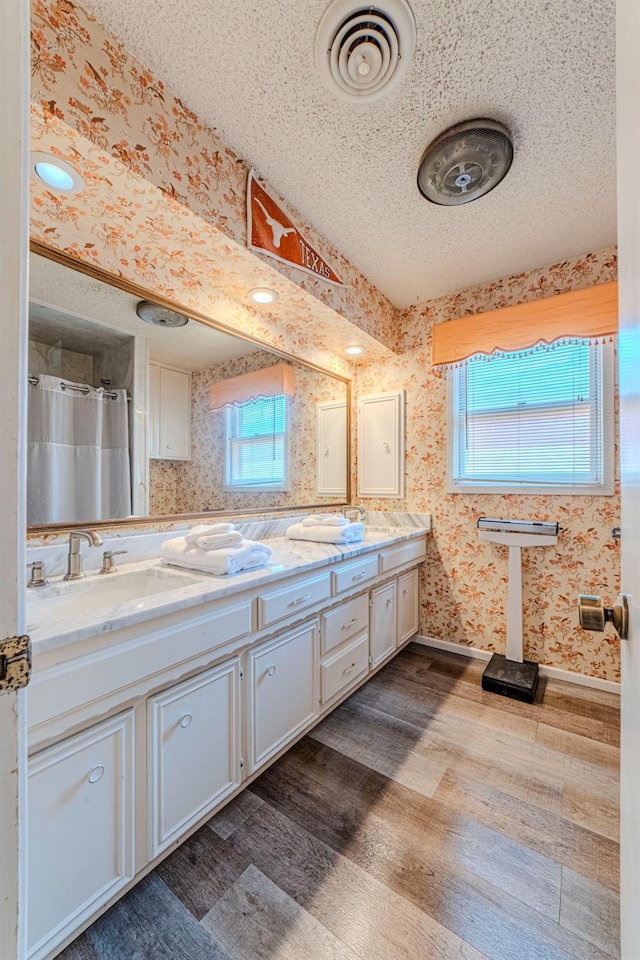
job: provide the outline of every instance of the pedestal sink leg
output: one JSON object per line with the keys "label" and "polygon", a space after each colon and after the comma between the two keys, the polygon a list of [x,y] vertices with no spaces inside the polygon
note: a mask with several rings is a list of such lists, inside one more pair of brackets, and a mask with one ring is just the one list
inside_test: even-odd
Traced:
{"label": "pedestal sink leg", "polygon": [[509,557],[507,617],[506,659],[520,663],[523,662],[522,582],[521,573],[521,546],[509,546]]}

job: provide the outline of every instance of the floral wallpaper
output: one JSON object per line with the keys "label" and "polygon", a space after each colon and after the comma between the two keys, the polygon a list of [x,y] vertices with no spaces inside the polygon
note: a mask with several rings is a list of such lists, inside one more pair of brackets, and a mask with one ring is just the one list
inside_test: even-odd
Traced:
{"label": "floral wallpaper", "polygon": [[33,0],[31,22],[31,55],[34,146],[46,152],[58,152],[83,172],[90,188],[72,202],[42,190],[34,203],[34,234],[49,244],[158,289],[169,286],[190,298],[204,273],[223,283],[226,264],[244,264],[268,279],[264,283],[297,295],[290,317],[300,304],[320,317],[317,333],[322,334],[322,321],[339,329],[336,313],[361,329],[365,335],[388,345],[393,341],[395,307],[293,210],[290,216],[325,260],[332,265],[345,284],[339,288],[246,250],[246,196],[247,164],[228,147],[156,77],[147,70],[92,15],[68,0]]}
{"label": "floral wallpaper", "polygon": [[150,514],[157,515],[200,512],[206,510],[237,510],[294,506],[302,504],[344,502],[344,498],[319,498],[316,493],[316,403],[346,399],[345,384],[309,367],[295,365],[295,394],[290,400],[289,490],[285,492],[265,491],[228,491],[224,489],[225,470],[224,455],[224,410],[209,410],[209,387],[212,382],[226,379],[273,365],[274,357],[261,351],[192,373],[191,461],[150,460]]}
{"label": "floral wallpaper", "polygon": [[[616,279],[617,261],[615,248],[473,288],[410,308],[402,315],[397,359],[360,368],[355,379],[358,395],[405,388],[407,420],[406,495],[404,503],[394,500],[392,509],[432,513],[433,529],[422,574],[420,633],[448,641],[504,653],[506,638],[507,548],[478,541],[476,523],[479,515],[558,521],[563,529],[556,548],[523,549],[523,588],[525,657],[541,663],[610,680],[620,680],[619,640],[608,627],[604,634],[585,633],[577,623],[577,594],[601,594],[611,604],[619,591],[619,542],[611,537],[611,528],[620,524],[619,483],[614,496],[479,495],[446,493],[446,380],[434,374],[431,367],[431,332],[434,324]],[[366,499],[363,506],[372,510],[389,508],[389,501]]]}

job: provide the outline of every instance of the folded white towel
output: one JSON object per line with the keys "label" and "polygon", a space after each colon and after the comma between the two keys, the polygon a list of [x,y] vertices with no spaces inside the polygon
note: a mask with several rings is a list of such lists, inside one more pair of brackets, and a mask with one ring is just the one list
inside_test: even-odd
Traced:
{"label": "folded white towel", "polygon": [[333,526],[340,527],[348,525],[349,521],[345,516],[338,514],[317,514],[315,515],[310,515],[301,521],[302,525],[306,527],[321,525],[324,526]]}
{"label": "folded white towel", "polygon": [[364,525],[358,522],[342,526],[332,526],[326,525],[306,526],[302,523],[294,524],[287,529],[287,537],[296,540],[306,540],[316,542],[343,544],[357,542],[363,539]]}
{"label": "folded white towel", "polygon": [[185,536],[185,540],[189,543],[195,543],[201,537],[207,535],[214,535],[228,533],[234,530],[235,528],[233,523],[220,522],[213,524],[199,524],[189,530]]}
{"label": "folded white towel", "polygon": [[165,541],[161,548],[162,562],[188,569],[200,570],[218,575],[226,575],[257,568],[267,564],[272,554],[271,548],[265,544],[244,539],[235,547],[230,547],[218,550],[204,550],[192,544],[188,544],[184,537]]}
{"label": "folded white towel", "polygon": [[195,545],[199,548],[206,550],[215,550],[238,545],[242,542],[243,538],[242,534],[237,531],[229,531],[231,532],[200,536],[195,541]]}

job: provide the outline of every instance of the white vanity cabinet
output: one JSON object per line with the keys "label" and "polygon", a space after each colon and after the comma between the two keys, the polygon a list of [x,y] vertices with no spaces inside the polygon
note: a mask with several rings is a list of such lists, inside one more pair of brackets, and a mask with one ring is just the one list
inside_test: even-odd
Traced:
{"label": "white vanity cabinet", "polygon": [[393,653],[397,645],[397,582],[395,579],[371,591],[371,600],[370,639],[371,666],[375,668]]}
{"label": "white vanity cabinet", "polygon": [[193,678],[173,686],[148,699],[148,723],[150,770],[150,845],[149,858],[153,859],[189,828],[234,791],[241,781],[240,664],[240,659],[236,657]]}
{"label": "white vanity cabinet", "polygon": [[125,885],[134,876],[133,837],[134,832],[133,781],[133,712],[129,711],[69,738],[33,756],[29,761],[28,808],[28,957],[33,960],[44,957]]}
{"label": "white vanity cabinet", "polygon": [[179,369],[153,362],[149,363],[149,435],[150,441],[149,456],[155,459],[190,460],[191,420],[191,373]]}
{"label": "white vanity cabinet", "polygon": [[425,536],[398,540],[349,556],[326,559],[284,576],[270,576],[233,592],[225,578],[222,595],[181,605],[71,643],[35,654],[33,679],[28,689],[29,707],[29,960],[49,960],[103,910],[179,843],[381,667],[418,629],[419,591],[418,566],[426,556]]}
{"label": "white vanity cabinet", "polygon": [[317,674],[318,652],[318,626],[316,620],[259,645],[248,652],[248,664],[250,697],[248,722],[249,730],[249,773],[253,772],[278,752],[318,715]]}

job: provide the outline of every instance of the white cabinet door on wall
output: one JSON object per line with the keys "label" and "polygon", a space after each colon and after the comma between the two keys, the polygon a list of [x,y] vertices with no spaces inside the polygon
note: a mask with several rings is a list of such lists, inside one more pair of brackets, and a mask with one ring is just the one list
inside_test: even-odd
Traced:
{"label": "white cabinet door on wall", "polygon": [[148,700],[151,780],[150,793],[150,819],[151,828],[150,858],[154,857],[177,839],[188,828],[232,792],[240,784],[240,730],[239,703],[240,665],[238,657],[188,680],[180,683]]}
{"label": "white cabinet door on wall", "polygon": [[128,712],[68,739],[34,756],[29,762],[28,847],[28,956],[34,960],[44,956],[129,881],[134,874],[133,853],[133,712]]}
{"label": "white cabinet door on wall", "polygon": [[191,413],[191,374],[185,371],[155,363],[149,363],[149,374],[150,457],[160,459],[181,460],[190,459]]}
{"label": "white cabinet door on wall", "polygon": [[316,403],[316,492],[318,496],[330,496],[347,497],[347,408],[344,402]]}
{"label": "white cabinet door on wall", "polygon": [[249,688],[251,692],[249,730],[250,774],[275,754],[318,715],[317,675],[318,671],[318,627],[315,621],[264,643],[249,651]]}
{"label": "white cabinet door on wall", "polygon": [[393,653],[397,645],[396,580],[373,590],[371,594],[370,654],[372,659],[371,666],[375,667]]}
{"label": "white cabinet door on wall", "polygon": [[404,390],[387,394],[361,397],[358,402],[358,421],[357,425],[358,441],[358,497],[377,497],[398,499],[404,497],[405,453]]}

